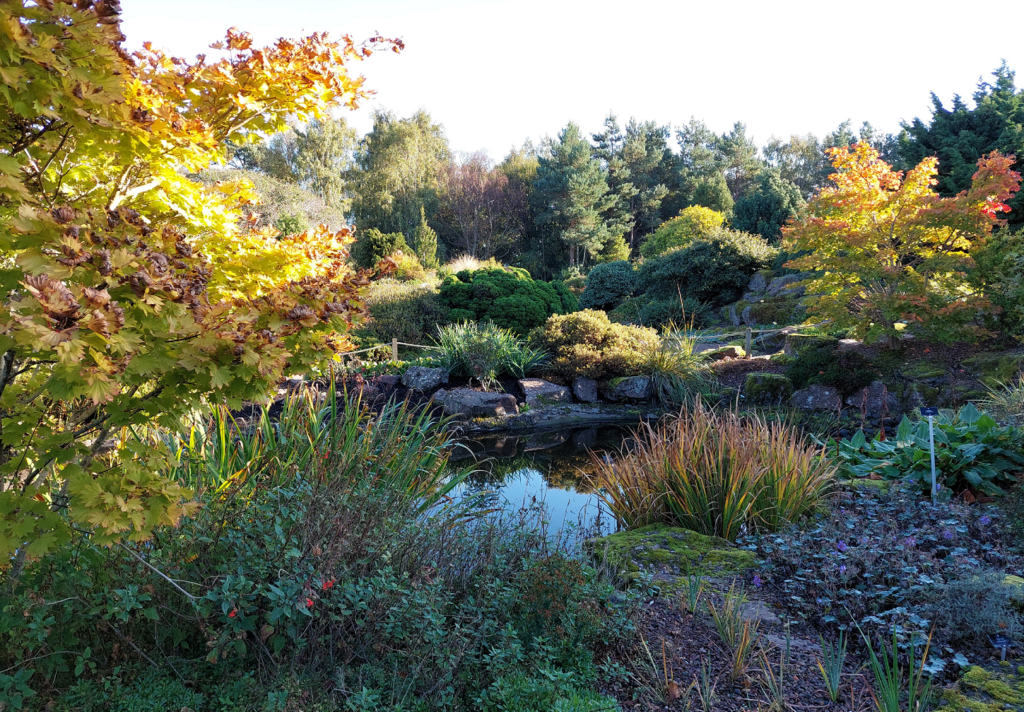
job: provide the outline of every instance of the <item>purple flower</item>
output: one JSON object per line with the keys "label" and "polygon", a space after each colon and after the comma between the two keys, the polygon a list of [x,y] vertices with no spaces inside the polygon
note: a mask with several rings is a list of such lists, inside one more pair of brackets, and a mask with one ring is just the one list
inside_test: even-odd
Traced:
{"label": "purple flower", "polygon": [[942,535],[944,539],[949,540],[951,540],[954,536],[952,531],[947,529],[945,530],[944,530]]}
{"label": "purple flower", "polygon": [[915,547],[917,542],[915,538],[913,537],[909,537],[904,541],[905,545],[911,548]]}
{"label": "purple flower", "polygon": [[991,518],[987,516],[983,516],[979,518],[979,522],[982,526],[986,526],[990,524],[992,520],[991,519]]}
{"label": "purple flower", "polygon": [[848,548],[847,544],[843,540],[837,541],[837,550],[842,553],[846,552]]}
{"label": "purple flower", "polygon": [[845,574],[847,569],[848,568],[844,565],[840,565],[839,569],[839,573],[841,574]]}
{"label": "purple flower", "polygon": [[754,574],[752,582],[755,587],[761,587],[763,583],[763,582],[759,575],[758,574]]}

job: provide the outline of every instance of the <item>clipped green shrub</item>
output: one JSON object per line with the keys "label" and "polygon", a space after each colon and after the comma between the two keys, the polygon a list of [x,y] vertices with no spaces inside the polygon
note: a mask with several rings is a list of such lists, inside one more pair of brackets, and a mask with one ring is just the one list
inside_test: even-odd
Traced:
{"label": "clipped green shrub", "polygon": [[625,260],[596,265],[587,276],[585,289],[580,297],[579,303],[581,308],[609,311],[615,308],[625,299],[633,295],[638,285],[637,275],[631,264]]}
{"label": "clipped green shrub", "polygon": [[639,272],[641,287],[650,299],[678,299],[680,295],[715,305],[722,305],[737,301],[742,295],[752,275],[770,264],[776,252],[761,236],[720,228],[713,232],[690,240],[685,246],[677,248],[644,263]]}
{"label": "clipped green shrub", "polygon": [[544,372],[556,378],[568,381],[578,377],[602,379],[642,374],[651,351],[659,347],[661,341],[654,329],[612,323],[605,311],[585,310],[567,315],[554,315],[541,327],[530,333],[531,344],[548,352],[551,358]]}
{"label": "clipped green shrub", "polygon": [[548,283],[534,280],[525,269],[506,267],[488,267],[473,271],[465,270],[444,278],[439,291],[440,303],[450,310],[450,320],[455,321],[488,321],[521,334],[544,323],[550,315],[571,312],[577,308],[577,300],[561,282]]}
{"label": "clipped green shrub", "polygon": [[702,328],[710,324],[713,319],[713,311],[710,306],[692,298],[686,298],[681,302],[678,298],[669,299],[645,301],[638,311],[637,318],[640,324],[647,326],[686,325],[695,328]]}
{"label": "clipped green shrub", "polygon": [[430,284],[403,282],[395,279],[382,279],[372,283],[366,298],[366,302],[371,318],[359,331],[379,342],[388,343],[394,338],[404,342],[416,344],[429,344],[428,338],[435,334],[435,325],[447,321],[447,310],[439,302],[437,289]]}
{"label": "clipped green shrub", "polygon": [[412,253],[406,242],[402,233],[384,233],[372,227],[358,235],[351,252],[353,258],[358,266],[367,269],[372,268],[382,259],[398,252]]}
{"label": "clipped green shrub", "polygon": [[726,216],[722,213],[697,204],[681,211],[679,215],[661,224],[642,245],[640,251],[643,257],[648,259],[656,257],[676,248],[683,246],[693,239],[710,234],[722,227]]}

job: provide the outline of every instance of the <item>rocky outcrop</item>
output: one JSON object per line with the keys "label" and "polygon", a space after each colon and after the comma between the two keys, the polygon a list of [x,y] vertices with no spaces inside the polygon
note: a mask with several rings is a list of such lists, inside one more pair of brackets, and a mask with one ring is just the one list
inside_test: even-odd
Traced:
{"label": "rocky outcrop", "polygon": [[734,345],[728,345],[726,346],[706,351],[703,354],[712,361],[718,361],[728,359],[734,359],[745,358],[746,352],[742,347]]}
{"label": "rocky outcrop", "polygon": [[841,396],[837,389],[830,386],[815,384],[795,392],[790,399],[790,406],[798,409],[812,411],[838,411],[842,406]]}
{"label": "rocky outcrop", "polygon": [[572,391],[578,401],[585,403],[596,403],[598,399],[598,385],[595,380],[588,378],[581,377],[574,380],[572,387]]}
{"label": "rocky outcrop", "polygon": [[523,390],[526,404],[533,408],[572,402],[572,393],[568,387],[557,385],[545,380],[536,378],[525,378],[518,381],[519,385]]}
{"label": "rocky outcrop", "polygon": [[443,384],[448,384],[448,373],[445,369],[424,367],[420,366],[413,366],[406,371],[402,376],[401,381],[403,386],[410,389],[421,391],[431,391]]}
{"label": "rocky outcrop", "polygon": [[478,391],[466,388],[462,388],[449,391],[439,390],[434,395],[434,400],[442,405],[446,415],[459,415],[470,418],[484,418],[505,417],[518,414],[519,411],[515,397],[509,394]]}
{"label": "rocky outcrop", "polygon": [[606,399],[612,402],[644,402],[650,400],[653,395],[653,386],[650,378],[645,375],[613,379],[606,384],[603,389],[603,394]]}

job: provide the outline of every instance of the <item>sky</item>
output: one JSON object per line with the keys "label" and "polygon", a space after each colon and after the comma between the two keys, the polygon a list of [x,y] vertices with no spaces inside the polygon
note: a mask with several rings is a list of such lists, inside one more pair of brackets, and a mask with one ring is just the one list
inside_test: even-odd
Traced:
{"label": "sky", "polygon": [[422,107],[444,126],[452,149],[466,153],[482,150],[497,160],[527,140],[553,136],[571,120],[589,134],[600,130],[607,113],[679,126],[696,117],[720,133],[742,120],[759,146],[771,136],[812,133],[821,136],[849,118],[856,128],[865,120],[881,131],[898,131],[900,121],[930,116],[932,91],[948,104],[955,93],[970,98],[980,78],[987,78],[1004,58],[1011,68],[1024,73],[1024,46],[1016,29],[1024,25],[1024,0],[990,0],[980,5],[935,1],[736,0],[732,2],[628,0],[615,2],[547,0],[122,0],[123,27],[129,49],[147,40],[179,57],[202,53],[231,26],[251,32],[258,44],[320,31],[362,39],[378,33],[405,41],[403,53],[380,52],[355,67],[377,94],[356,111],[342,114],[362,132],[369,130],[371,111],[378,106],[406,116]]}

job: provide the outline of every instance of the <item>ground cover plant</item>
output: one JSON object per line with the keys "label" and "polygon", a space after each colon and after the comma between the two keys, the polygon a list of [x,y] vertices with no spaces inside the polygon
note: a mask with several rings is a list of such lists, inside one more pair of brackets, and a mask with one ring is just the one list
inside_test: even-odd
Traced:
{"label": "ground cover plant", "polygon": [[476,379],[485,389],[492,387],[500,377],[505,376],[521,379],[543,368],[549,357],[543,350],[531,347],[524,338],[518,336],[510,330],[501,328],[491,323],[464,322],[464,323],[438,327],[436,342],[439,350],[431,357],[434,362],[452,374]]}
{"label": "ground cover plant", "polygon": [[[934,420],[934,434],[937,484],[942,488],[943,499],[966,491],[987,495],[1002,495],[1006,488],[1016,483],[1024,467],[1024,455],[1020,452],[1024,441],[1024,433],[1014,426],[1001,426],[990,416],[981,412],[971,403],[956,411],[942,410]],[[879,477],[888,480],[909,480],[922,492],[931,492],[931,466],[928,422],[923,419],[913,422],[905,415],[894,434],[886,439],[881,431],[869,441],[860,430],[850,439],[829,442],[829,449],[841,464],[840,471],[843,476],[851,478]]]}
{"label": "ground cover plant", "polygon": [[55,704],[81,710],[131,709],[143,699],[156,708],[227,709],[295,709],[295,705],[352,710],[403,709],[585,710],[606,707],[608,702],[588,689],[597,676],[597,649],[629,632],[631,603],[608,605],[615,588],[569,546],[539,533],[531,512],[509,521],[477,510],[472,499],[453,502],[445,496],[462,480],[447,473],[451,437],[424,413],[396,404],[370,416],[355,402],[305,391],[289,400],[277,421],[264,416],[245,426],[224,415],[170,443],[179,450],[175,480],[194,488],[203,507],[176,528],[159,528],[150,542],[104,549],[82,535],[71,546],[32,562],[0,606],[2,683],[26,684],[35,705]]}

